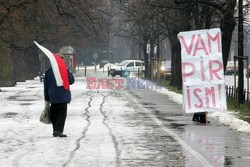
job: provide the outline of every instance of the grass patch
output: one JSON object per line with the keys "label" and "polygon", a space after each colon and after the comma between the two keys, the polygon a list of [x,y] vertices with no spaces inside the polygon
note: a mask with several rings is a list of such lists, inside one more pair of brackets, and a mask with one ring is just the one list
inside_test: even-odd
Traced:
{"label": "grass patch", "polygon": [[249,124],[250,122],[250,102],[245,102],[244,104],[240,104],[240,106],[239,107],[235,106],[235,103],[233,98],[227,98],[227,105],[229,110],[232,110],[238,113],[241,119],[247,121]]}
{"label": "grass patch", "polygon": [[167,88],[167,89],[176,93],[182,94],[182,89],[178,88],[174,86],[172,86],[170,85],[170,81],[168,80],[164,80],[163,82],[163,86]]}
{"label": "grass patch", "polygon": [[172,91],[176,93],[182,94],[182,89],[178,88],[174,86],[172,86],[170,85],[170,81],[168,80],[160,80],[160,83],[155,81],[156,80],[153,80],[148,77],[144,78],[146,77],[142,78],[140,78],[148,81],[152,81],[155,85],[162,86],[166,88],[171,91]]}

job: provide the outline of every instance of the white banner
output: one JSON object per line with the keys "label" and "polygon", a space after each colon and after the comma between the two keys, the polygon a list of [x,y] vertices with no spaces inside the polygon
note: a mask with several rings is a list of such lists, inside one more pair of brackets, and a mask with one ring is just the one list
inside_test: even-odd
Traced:
{"label": "white banner", "polygon": [[215,29],[201,30],[184,32],[180,32],[178,35],[179,40],[181,44],[182,68],[183,90],[183,102],[185,112],[188,113],[202,112],[206,111],[208,112],[222,110],[227,110],[226,101],[225,90],[223,66],[222,56],[221,35],[221,30],[217,28]]}

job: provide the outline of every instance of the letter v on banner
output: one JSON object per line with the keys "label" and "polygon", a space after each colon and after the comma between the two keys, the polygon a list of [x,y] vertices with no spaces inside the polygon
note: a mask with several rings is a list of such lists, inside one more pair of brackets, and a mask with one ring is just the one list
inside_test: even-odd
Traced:
{"label": "letter v on banner", "polygon": [[181,57],[182,63],[181,67],[182,69],[183,91],[183,108],[186,113],[205,112],[209,112],[223,110],[227,110],[225,90],[224,74],[222,57],[221,40],[221,32],[219,28],[214,29],[200,30],[194,31],[180,32],[178,36],[181,46]]}

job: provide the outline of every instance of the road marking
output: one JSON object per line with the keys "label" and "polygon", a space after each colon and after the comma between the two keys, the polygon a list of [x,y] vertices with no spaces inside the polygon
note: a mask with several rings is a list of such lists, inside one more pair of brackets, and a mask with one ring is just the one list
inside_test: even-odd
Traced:
{"label": "road marking", "polygon": [[126,94],[130,99],[134,101],[134,103],[151,117],[162,129],[173,137],[181,146],[189,152],[196,158],[198,159],[203,166],[208,167],[213,167],[213,165],[208,162],[203,156],[193,149],[180,138],[172,131],[170,129],[163,125],[163,124],[156,116],[152,114],[146,109],[135,99],[130,95],[127,92]]}

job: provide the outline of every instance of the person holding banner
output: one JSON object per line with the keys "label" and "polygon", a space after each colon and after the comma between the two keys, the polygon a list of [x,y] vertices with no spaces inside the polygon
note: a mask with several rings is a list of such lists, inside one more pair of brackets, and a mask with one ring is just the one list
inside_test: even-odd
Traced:
{"label": "person holding banner", "polygon": [[223,111],[227,110],[226,96],[223,63],[222,54],[221,31],[219,28],[215,28],[211,29],[208,29],[191,31],[181,32],[177,35],[181,45],[181,60],[182,78],[183,86],[182,84],[183,98],[183,110],[187,113],[194,113],[193,121],[197,121],[203,123],[207,122],[207,113],[212,112]]}
{"label": "person holding banner", "polygon": [[[71,99],[71,93],[69,89],[69,83],[70,85],[74,83],[74,77],[72,73],[67,69],[65,64],[66,63],[62,64],[64,62],[59,59],[63,59],[63,55],[58,54],[54,54],[55,57],[57,61],[56,62],[58,65],[60,74],[63,81],[63,85],[62,86],[58,86],[56,82],[55,75],[53,72],[52,68],[50,68],[46,71],[44,81],[44,93],[45,101],[47,101],[51,103],[50,114],[53,127],[53,136],[56,137],[67,137],[67,135],[63,134],[64,127],[66,119],[67,113],[67,103],[70,103]],[[63,68],[64,66],[65,70],[64,73],[62,68],[62,66]]]}

